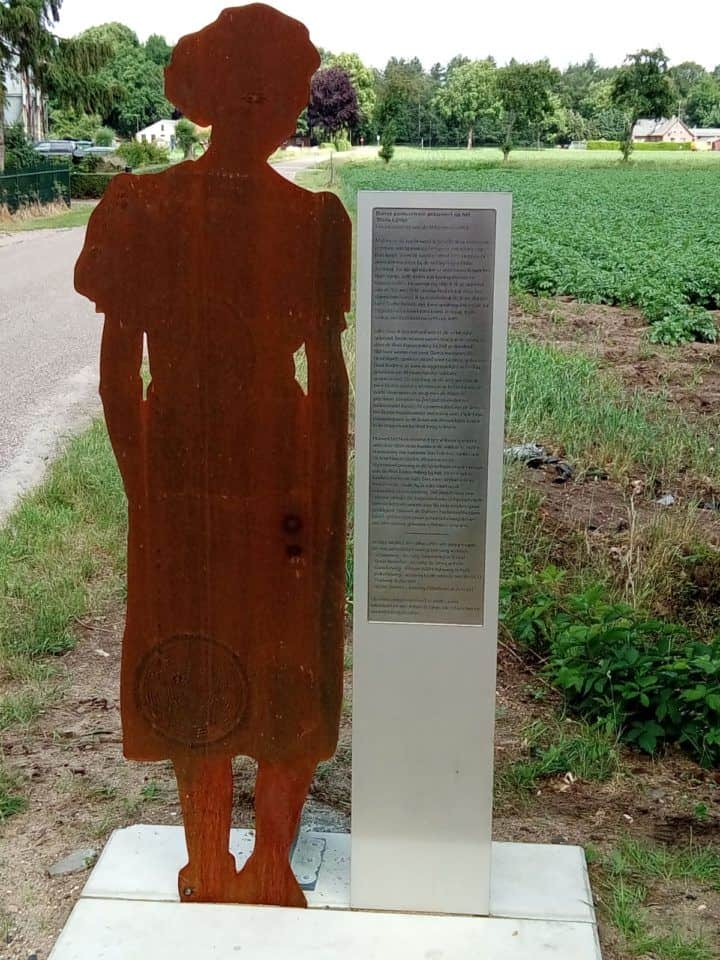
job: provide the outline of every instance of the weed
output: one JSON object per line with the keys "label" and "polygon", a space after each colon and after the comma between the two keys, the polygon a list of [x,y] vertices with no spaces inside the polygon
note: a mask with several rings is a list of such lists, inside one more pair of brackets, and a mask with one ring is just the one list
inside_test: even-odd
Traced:
{"label": "weed", "polygon": [[144,801],[153,802],[161,800],[164,794],[164,790],[163,786],[155,781],[150,781],[141,788],[141,796]]}
{"label": "weed", "polygon": [[2,758],[0,756],[0,824],[9,817],[24,810],[27,805],[26,801],[19,791],[20,787],[18,779],[6,766]]}

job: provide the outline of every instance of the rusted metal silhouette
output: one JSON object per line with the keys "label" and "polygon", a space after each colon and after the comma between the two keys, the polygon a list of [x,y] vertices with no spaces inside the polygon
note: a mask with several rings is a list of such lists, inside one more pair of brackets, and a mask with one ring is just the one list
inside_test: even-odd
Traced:
{"label": "rusted metal silhouette", "polygon": [[[260,3],[225,10],[212,25],[179,41],[165,75],[167,96],[186,116],[213,129],[210,150],[201,158],[148,176],[117,175],[90,221],[84,248],[76,268],[76,286],[104,315],[100,388],[107,424],[128,497],[129,517],[127,614],[123,648],[121,700],[125,756],[134,760],[173,760],[182,804],[189,861],[178,876],[181,899],[306,905],[288,856],[314,769],[336,749],[342,691],[347,419],[347,378],[340,345],[349,295],[351,227],[335,195],[303,191],[274,172],[265,158],[293,132],[319,58],[303,25]],[[231,760],[240,753],[257,759],[255,851],[239,874],[228,848],[233,788]],[[294,356],[304,348],[307,364],[307,393],[295,377]],[[150,385],[140,376],[145,342],[149,361]]]}

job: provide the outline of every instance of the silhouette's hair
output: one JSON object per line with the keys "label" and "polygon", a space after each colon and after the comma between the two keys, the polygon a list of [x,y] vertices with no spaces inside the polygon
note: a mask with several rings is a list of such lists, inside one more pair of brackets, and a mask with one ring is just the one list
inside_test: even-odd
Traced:
{"label": "silhouette's hair", "polygon": [[225,9],[214,22],[198,32],[181,37],[174,50],[171,62],[165,72],[165,87],[168,98],[182,113],[204,127],[226,118],[237,118],[246,115],[281,112],[294,115],[286,122],[291,126],[308,101],[310,80],[321,61],[304,24],[264,4],[254,3],[246,6]]}

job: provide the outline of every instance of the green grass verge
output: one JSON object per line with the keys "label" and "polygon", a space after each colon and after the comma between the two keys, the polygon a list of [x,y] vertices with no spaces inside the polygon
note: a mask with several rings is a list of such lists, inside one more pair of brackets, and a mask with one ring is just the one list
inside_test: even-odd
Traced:
{"label": "green grass verge", "polygon": [[122,593],[126,520],[124,495],[104,425],[100,421],[69,444],[64,454],[55,462],[42,486],[23,501],[0,531],[0,677],[24,684],[21,699],[15,691],[0,700],[0,718],[32,713],[29,689],[42,683],[42,667],[36,666],[39,659],[64,653],[74,644],[76,622],[102,608]]}
{"label": "green grass verge", "polygon": [[85,201],[75,201],[69,210],[47,215],[30,216],[22,218],[15,218],[0,222],[0,235],[4,232],[12,233],[17,232],[24,232],[42,229],[54,229],[80,227],[86,225],[95,206],[95,202]]}

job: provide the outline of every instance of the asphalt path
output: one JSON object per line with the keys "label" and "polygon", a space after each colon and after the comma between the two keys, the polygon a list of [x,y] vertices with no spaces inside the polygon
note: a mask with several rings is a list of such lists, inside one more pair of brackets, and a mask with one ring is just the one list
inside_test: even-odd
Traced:
{"label": "asphalt path", "polygon": [[[98,359],[103,317],[95,313],[94,306],[73,290],[73,267],[83,245],[84,228],[45,230],[0,235],[0,523],[21,496],[41,480],[49,461],[55,456],[64,439],[83,428],[101,411],[98,396]],[[289,179],[318,162],[317,156],[310,154],[276,164],[275,169]]]}
{"label": "asphalt path", "polygon": [[42,477],[47,463],[65,436],[82,427],[99,411],[97,361],[100,341],[102,317],[96,314],[93,306],[73,290],[73,268],[83,243],[84,227],[0,235],[0,518],[7,513],[19,494],[33,486]]}

